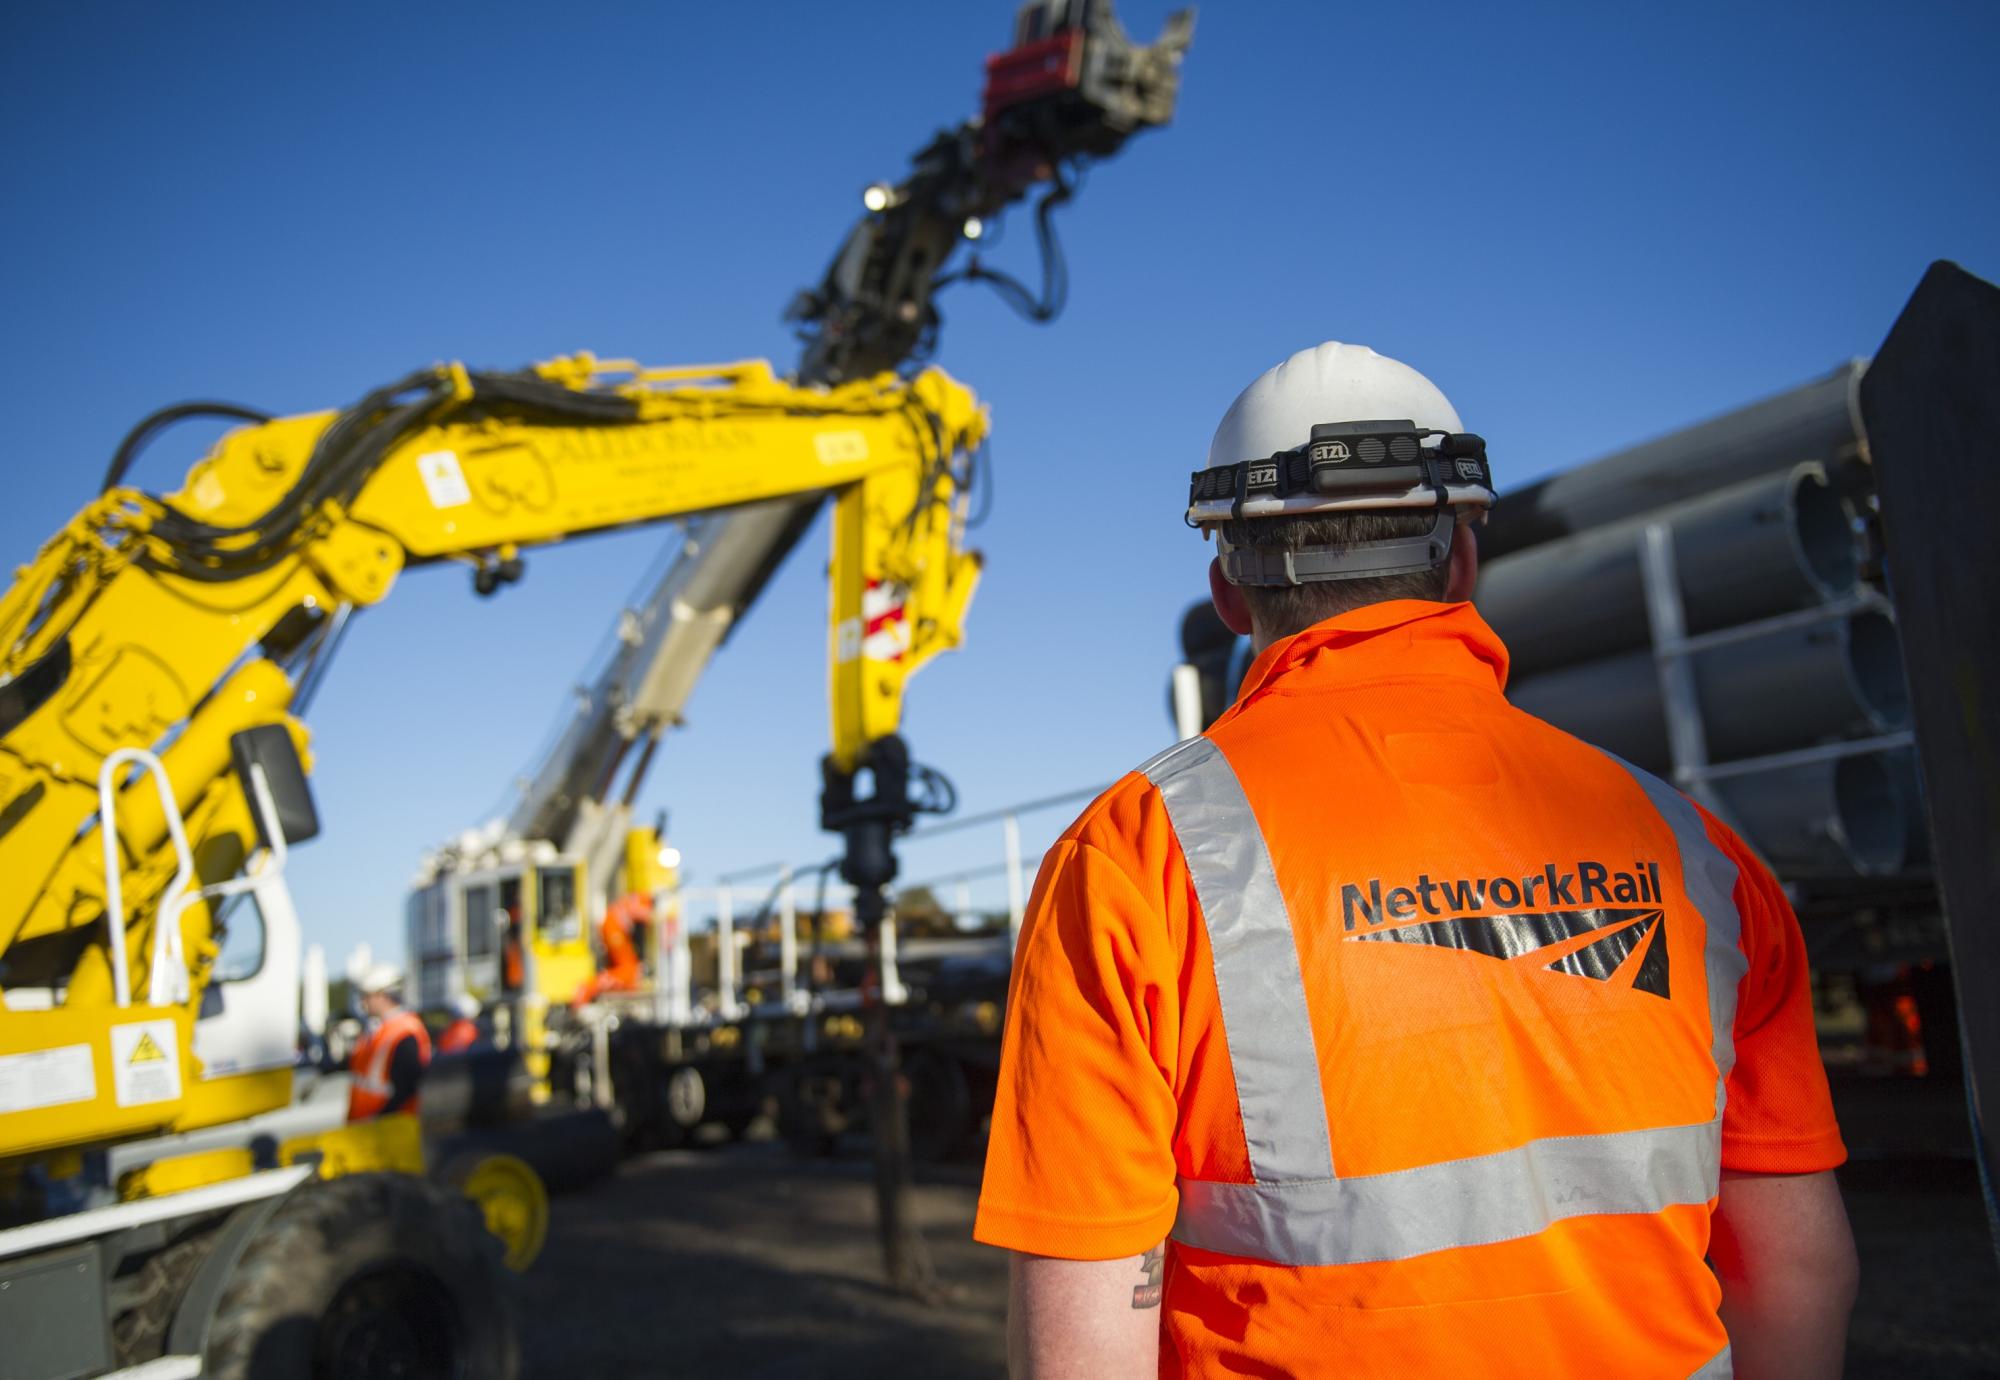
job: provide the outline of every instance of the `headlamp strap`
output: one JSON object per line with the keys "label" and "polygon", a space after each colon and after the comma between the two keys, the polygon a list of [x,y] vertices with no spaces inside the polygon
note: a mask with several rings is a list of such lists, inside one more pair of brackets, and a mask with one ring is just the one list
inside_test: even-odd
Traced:
{"label": "headlamp strap", "polygon": [[1456,516],[1450,508],[1440,506],[1430,531],[1422,536],[1394,538],[1342,547],[1318,546],[1299,550],[1239,547],[1222,551],[1218,557],[1225,579],[1237,586],[1284,587],[1324,581],[1370,578],[1434,571],[1448,559],[1457,525]]}
{"label": "headlamp strap", "polygon": [[[1404,492],[1416,486],[1436,489],[1442,506],[1448,485],[1493,488],[1484,439],[1476,435],[1419,428],[1405,420],[1314,425],[1311,439],[1297,447],[1265,458],[1206,468],[1191,475],[1189,506],[1230,497],[1232,517],[1241,519],[1243,504],[1250,498],[1284,498],[1306,494],[1332,498],[1378,492]],[[1437,437],[1436,445],[1422,444]]]}

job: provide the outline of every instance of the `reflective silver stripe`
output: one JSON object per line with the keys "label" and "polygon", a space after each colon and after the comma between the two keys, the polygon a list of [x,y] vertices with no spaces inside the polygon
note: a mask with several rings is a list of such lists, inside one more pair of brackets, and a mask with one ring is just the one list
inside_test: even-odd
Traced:
{"label": "reflective silver stripe", "polygon": [[1140,768],[1159,792],[1193,881],[1213,954],[1214,972],[1251,1170],[1257,1183],[1330,1179],[1334,1173],[1321,1080],[1293,929],[1260,828],[1234,769],[1210,740],[1199,736],[1170,748]]}
{"label": "reflective silver stripe", "polygon": [[1718,1069],[1715,1111],[1720,1117],[1726,1100],[1726,1079],[1735,1062],[1733,1031],[1739,984],[1749,965],[1740,945],[1741,920],[1733,897],[1740,869],[1713,843],[1696,808],[1678,791],[1652,775],[1609,753],[1605,754],[1629,772],[1674,833],[1680,854],[1683,890],[1703,920],[1705,932],[1704,960],[1713,1054]]}
{"label": "reflective silver stripe", "polygon": [[1322,1266],[1400,1260],[1436,1251],[1527,1237],[1570,1217],[1626,1213],[1651,1214],[1677,1204],[1705,1203],[1713,1197],[1719,1168],[1719,1122],[1686,1126],[1540,1140],[1506,1151],[1377,1175],[1299,1183],[1241,1184],[1181,1180],[1181,1205],[1173,1239],[1198,1248],[1297,1266]]}
{"label": "reflective silver stripe", "polygon": [[[1677,839],[1683,892],[1704,923],[1708,1012],[1717,1077],[1716,1120],[1691,1125],[1539,1140],[1506,1151],[1346,1180],[1336,1176],[1295,937],[1262,833],[1233,768],[1210,740],[1198,737],[1176,745],[1140,769],[1159,791],[1192,878],[1212,948],[1226,1043],[1234,1074],[1254,1183],[1182,1180],[1174,1240],[1217,1252],[1299,1266],[1398,1260],[1442,1250],[1531,1236],[1564,1219],[1586,1215],[1641,1214],[1713,1200],[1719,1180],[1719,1145],[1726,1076],[1734,1061],[1733,1030],[1737,985],[1748,965],[1738,946],[1741,923],[1732,897],[1739,869],[1710,839],[1699,813],[1676,790],[1621,761]],[[1729,1373],[1727,1350],[1707,1365]]]}
{"label": "reflective silver stripe", "polygon": [[1722,1350],[1691,1374],[1690,1380],[1733,1380],[1733,1361],[1729,1345],[1725,1344]]}
{"label": "reflective silver stripe", "polygon": [[391,1039],[386,1026],[376,1032],[374,1047],[371,1051],[365,1076],[360,1081],[364,1088],[387,1091],[391,1085],[388,1078],[391,1057],[394,1047],[399,1041]]}

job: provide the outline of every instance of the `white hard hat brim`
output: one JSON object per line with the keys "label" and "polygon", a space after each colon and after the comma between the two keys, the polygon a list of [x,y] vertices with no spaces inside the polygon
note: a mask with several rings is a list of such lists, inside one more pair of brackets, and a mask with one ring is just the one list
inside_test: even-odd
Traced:
{"label": "white hard hat brim", "polygon": [[358,991],[366,996],[398,991],[403,987],[404,976],[401,970],[391,965],[377,965],[362,976],[356,984]]}

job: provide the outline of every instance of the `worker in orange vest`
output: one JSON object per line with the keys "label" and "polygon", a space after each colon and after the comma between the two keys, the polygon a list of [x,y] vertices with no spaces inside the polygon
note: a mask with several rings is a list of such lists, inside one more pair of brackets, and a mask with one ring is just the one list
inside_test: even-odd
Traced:
{"label": "worker in orange vest", "polygon": [[1265,1375],[1576,1377],[1836,1377],[1857,1277],[1851,1236],[1831,1170],[1845,1158],[1815,1040],[1802,933],[1777,882],[1727,827],[1668,785],[1509,706],[1506,650],[1468,602],[1478,565],[1473,530],[1495,497],[1484,448],[1428,378],[1362,347],[1330,343],[1300,353],[1255,381],[1224,415],[1184,516],[1219,542],[1210,584],[1218,612],[1257,652],[1233,708],[1109,788],[1047,853],[1018,945],[977,1235],[1012,1255],[1010,1348],[1017,1376]]}
{"label": "worker in orange vest", "polygon": [[436,1046],[437,1053],[456,1053],[472,1048],[483,1036],[477,1021],[482,1008],[478,999],[470,994],[461,992],[452,1001],[453,1019],[440,1034]]}
{"label": "worker in orange vest", "polygon": [[619,897],[608,905],[599,926],[599,938],[604,957],[600,971],[581,986],[572,1005],[582,1005],[605,993],[638,991],[644,977],[637,930],[653,921],[652,898],[633,891]]}
{"label": "worker in orange vest", "polygon": [[504,911],[504,927],[502,943],[502,971],[503,989],[510,994],[518,994],[524,989],[526,982],[526,956],[520,906],[514,905]]}
{"label": "worker in orange vest", "polygon": [[357,1121],[398,1113],[415,1114],[419,1109],[419,1086],[431,1056],[431,1040],[421,1019],[401,1005],[402,973],[392,965],[379,964],[365,972],[355,984],[368,1024],[350,1059],[351,1076],[348,1121]]}

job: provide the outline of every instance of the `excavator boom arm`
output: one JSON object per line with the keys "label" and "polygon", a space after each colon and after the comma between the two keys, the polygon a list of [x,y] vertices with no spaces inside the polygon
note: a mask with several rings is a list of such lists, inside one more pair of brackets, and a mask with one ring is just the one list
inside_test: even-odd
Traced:
{"label": "excavator boom arm", "polygon": [[[1011,50],[991,60],[980,114],[926,144],[901,182],[876,186],[826,274],[792,306],[804,350],[796,383],[759,364],[655,371],[570,357],[519,373],[481,374],[456,365],[417,370],[341,411],[258,422],[231,434],[167,497],[119,484],[144,437],[181,415],[262,416],[228,405],[190,404],[153,415],[121,448],[106,486],[0,594],[0,1058],[29,1055],[62,1086],[18,1116],[0,1105],[0,1177],[23,1154],[229,1120],[284,1100],[288,1072],[245,1074],[244,1092],[178,1091],[177,1080],[135,1100],[109,1076],[118,1034],[143,1016],[169,1045],[186,1051],[217,954],[212,893],[253,869],[272,817],[250,808],[245,731],[282,727],[289,777],[310,760],[293,699],[316,682],[352,611],[387,598],[404,566],[464,561],[483,594],[519,577],[523,551],[592,533],[703,513],[698,538],[729,557],[688,566],[685,595],[651,653],[674,682],[646,687],[657,713],[670,715],[709,653],[830,498],[835,507],[830,642],[832,749],[824,765],[823,823],[847,835],[845,877],[863,890],[857,908],[879,917],[894,837],[925,804],[910,796],[908,756],[896,732],[906,677],[958,640],[980,563],[962,544],[965,499],[987,423],[970,393],[922,363],[936,343],[935,293],[953,282],[985,282],[1037,321],[1055,315],[1063,277],[1049,213],[1073,194],[1075,169],[1171,116],[1191,20],[1177,15],[1153,45],[1133,44],[1104,0],[1028,0]],[[971,255],[949,268],[987,220],[1046,183],[1035,214],[1044,272],[1040,298]],[[148,948],[187,966],[161,1005],[128,1006],[128,973],[142,970]],[[151,749],[167,789],[108,767],[123,749]],[[544,804],[580,784],[566,766]],[[577,759],[617,758],[592,740]]]}
{"label": "excavator boom arm", "polygon": [[[777,499],[834,495],[836,506],[831,674],[834,760],[858,763],[873,739],[895,730],[907,675],[957,641],[979,561],[960,547],[966,466],[985,436],[985,413],[969,392],[935,369],[906,382],[887,375],[826,389],[790,385],[762,364],[648,371],[573,357],[523,375],[479,376],[453,365],[427,372],[411,394],[436,400],[421,409],[375,396],[349,412],[280,419],[234,431],[165,499],[119,489],[98,500],[46,547],[0,611],[11,679],[60,660],[63,675],[39,678],[39,698],[0,739],[0,796],[21,818],[0,836],[0,875],[40,882],[8,886],[0,919],[0,955],[93,921],[104,897],[102,853],[93,830],[99,764],[118,747],[162,745],[175,796],[191,821],[227,770],[229,735],[264,722],[286,723],[291,681],[272,655],[332,610],[385,599],[405,565],[464,560],[489,582],[518,567],[520,551],[606,530]],[[172,875],[154,864],[166,822],[138,788],[120,815],[128,907],[145,913]],[[66,978],[72,1000],[104,973],[87,963]],[[248,849],[213,848],[195,851],[233,869]]]}

